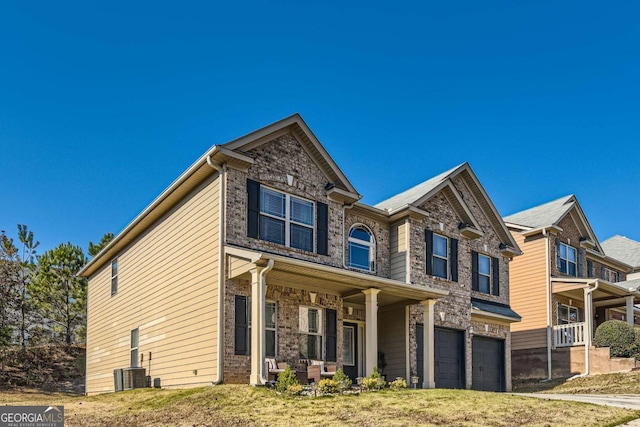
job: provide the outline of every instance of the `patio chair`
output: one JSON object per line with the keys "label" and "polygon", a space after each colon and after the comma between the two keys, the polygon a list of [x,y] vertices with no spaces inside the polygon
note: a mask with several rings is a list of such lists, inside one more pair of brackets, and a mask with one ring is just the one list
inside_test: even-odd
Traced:
{"label": "patio chair", "polygon": [[317,383],[322,379],[327,378],[332,378],[335,374],[337,369],[337,365],[333,364],[327,364],[323,361],[315,360],[310,360],[310,363],[307,368],[307,374],[308,380]]}
{"label": "patio chair", "polygon": [[[276,380],[278,375],[284,371],[287,365],[287,362],[277,362],[275,358],[265,358],[265,373],[268,380]],[[291,370],[295,373],[297,371]]]}

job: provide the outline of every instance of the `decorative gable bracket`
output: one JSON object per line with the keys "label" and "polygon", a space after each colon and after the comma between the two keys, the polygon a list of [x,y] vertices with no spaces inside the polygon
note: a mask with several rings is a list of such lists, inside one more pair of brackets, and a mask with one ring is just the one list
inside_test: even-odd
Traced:
{"label": "decorative gable bracket", "polygon": [[485,233],[472,225],[465,223],[460,223],[458,227],[461,235],[462,236],[470,240],[476,239],[482,237]]}

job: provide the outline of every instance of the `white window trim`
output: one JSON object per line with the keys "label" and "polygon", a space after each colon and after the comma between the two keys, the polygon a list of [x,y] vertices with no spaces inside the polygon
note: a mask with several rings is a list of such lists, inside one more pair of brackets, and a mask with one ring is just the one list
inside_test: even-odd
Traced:
{"label": "white window trim", "polygon": [[[580,315],[579,317],[580,312],[580,308],[575,306],[559,303],[558,302],[557,323],[558,325],[567,324],[580,323]],[[568,318],[567,319],[567,323],[563,323],[561,316],[561,312],[560,309],[563,308],[567,309]],[[570,320],[570,315],[572,311],[575,311],[576,315],[576,321],[574,322]]]}
{"label": "white window trim", "polygon": [[[361,223],[357,223],[353,224],[349,230],[348,245],[350,250],[350,243],[353,243],[368,247],[369,249],[369,268],[365,269],[358,266],[353,265],[351,262],[351,249],[349,252],[349,267],[362,271],[372,272],[376,272],[376,246],[377,248],[375,237],[373,233],[369,227]],[[355,229],[362,229],[370,235],[371,239],[369,242],[361,240],[351,236],[351,232]]]}
{"label": "white window trim", "polygon": [[275,320],[274,324],[275,324],[273,328],[267,326],[267,322],[265,317],[265,335],[264,339],[266,344],[266,331],[274,331],[274,338],[275,342],[274,345],[275,349],[274,351],[274,355],[268,357],[277,357],[278,353],[278,303],[274,300],[265,300],[265,314],[266,312],[266,305],[270,303],[274,304],[275,308],[274,315],[275,313]]}
{"label": "white window trim", "polygon": [[[324,320],[323,309],[318,307],[299,306],[299,334],[321,336],[320,360],[324,360],[325,356]],[[308,322],[308,310],[316,310],[318,313],[318,332],[310,332]],[[305,314],[303,317],[303,311]]]}
{"label": "white window trim", "polygon": [[[118,292],[118,278],[119,262],[118,258],[116,258],[112,260],[111,265],[111,296],[115,296]],[[114,273],[114,263],[115,265],[115,276]],[[115,292],[114,289],[114,279],[115,281]]]}
{"label": "white window trim", "polygon": [[[478,292],[486,294],[492,294],[493,280],[492,281],[493,273],[493,266],[492,259],[490,256],[478,253],[478,276],[488,277],[488,291],[486,292],[478,290]],[[488,259],[489,271],[488,275],[480,271],[480,257]],[[478,282],[478,289],[480,288],[480,284]]]}
{"label": "white window trim", "polygon": [[[608,267],[604,267],[605,274],[605,280],[606,280],[613,283],[617,282],[619,279],[619,275],[617,271],[609,268]],[[614,280],[610,279],[614,278]]]}
{"label": "white window trim", "polygon": [[[578,256],[577,249],[560,241],[558,251],[562,245],[566,247],[567,258],[561,257],[560,250],[556,259],[560,259],[566,261],[567,265],[566,272],[562,272],[559,263],[557,266],[558,270],[564,274],[571,275],[569,271],[569,264],[574,264],[575,268],[574,267],[575,275],[571,277],[577,277],[578,273]],[[573,250],[575,257],[575,261],[569,261],[569,250]]]}
{"label": "white window trim", "polygon": [[[311,252],[314,252],[316,247],[316,205],[314,201],[300,197],[291,195],[285,192],[274,189],[270,187],[261,186],[260,191],[268,190],[285,196],[285,217],[283,218],[263,211],[262,202],[259,203],[259,212],[260,216],[263,216],[284,222],[285,226],[285,241],[284,246],[291,247],[290,236],[291,223],[302,227],[309,228],[312,232],[312,245]],[[307,202],[311,204],[313,209],[312,216],[312,220],[313,224],[311,225],[306,224],[295,221],[290,218],[291,214],[291,208],[290,206],[292,198]],[[304,249],[292,248],[302,250]]]}
{"label": "white window trim", "polygon": [[[131,330],[130,335],[131,340],[130,345],[130,360],[131,365],[132,368],[139,367],[139,339],[140,337],[139,332],[139,328],[134,328],[136,329]],[[134,331],[136,334],[136,345],[134,346],[133,338],[134,336]],[[131,362],[133,362],[134,360],[133,355],[135,351],[136,356],[135,359],[135,364]]]}
{"label": "white window trim", "polygon": [[[357,350],[356,349],[357,344],[355,340],[357,326],[343,325],[343,337],[344,341],[343,344],[343,365],[348,366],[356,366],[357,362],[355,355]],[[352,359],[351,361],[347,361],[344,357],[344,349],[347,348],[347,343],[345,338],[344,340],[344,331],[346,329],[350,329],[352,330],[350,343]]]}
{"label": "white window trim", "polygon": [[[445,260],[446,262],[446,267],[445,271],[446,277],[442,277],[435,274],[432,275],[435,277],[451,280],[450,273],[450,264],[449,266],[450,260],[450,241],[449,237],[433,232],[432,244],[433,246],[432,257]],[[444,258],[442,255],[436,254],[435,247],[435,241],[436,237],[444,238],[446,242],[446,255]],[[429,259],[429,262],[432,262],[432,272],[435,273],[433,270],[433,261]]]}

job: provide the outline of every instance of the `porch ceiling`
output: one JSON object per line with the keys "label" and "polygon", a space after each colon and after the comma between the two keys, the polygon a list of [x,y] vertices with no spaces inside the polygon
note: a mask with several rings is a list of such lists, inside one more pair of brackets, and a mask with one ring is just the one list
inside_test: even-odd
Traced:
{"label": "porch ceiling", "polygon": [[[618,285],[611,283],[601,279],[597,279],[599,285],[597,289],[593,292],[593,302],[599,302],[601,306],[609,302],[614,306],[624,305],[624,297],[631,295],[634,297],[634,304],[640,303],[640,292],[635,291],[622,288]],[[552,292],[573,299],[580,301],[584,300],[584,289],[590,284],[594,283],[596,279],[574,279],[576,280],[562,278],[560,279],[552,280]]]}
{"label": "porch ceiling", "polygon": [[[242,255],[248,263],[258,266],[264,266],[271,258],[274,262],[272,270],[266,274],[266,284],[306,290],[311,292],[326,293],[340,296],[348,303],[357,305],[364,304],[364,297],[363,290],[374,288],[379,289],[378,302],[379,307],[394,305],[406,305],[429,299],[435,299],[446,296],[449,292],[429,287],[405,283],[399,281],[301,260],[278,255],[243,250],[241,255],[238,250],[226,250],[235,256]],[[243,272],[235,277],[251,280],[249,270],[245,268]]]}

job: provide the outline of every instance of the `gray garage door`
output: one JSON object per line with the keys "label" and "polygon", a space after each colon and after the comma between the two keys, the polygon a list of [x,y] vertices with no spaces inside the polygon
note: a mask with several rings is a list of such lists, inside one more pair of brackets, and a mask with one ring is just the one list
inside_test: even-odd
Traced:
{"label": "gray garage door", "polygon": [[[465,388],[464,359],[464,332],[455,330],[440,328],[435,328],[434,344],[435,380],[435,384],[437,388]],[[420,384],[422,384],[423,378],[423,324],[417,324],[418,364],[418,374],[420,378]]]}
{"label": "gray garage door", "polygon": [[504,340],[475,336],[472,341],[472,373],[472,387],[474,390],[495,391],[505,391],[505,385]]}

